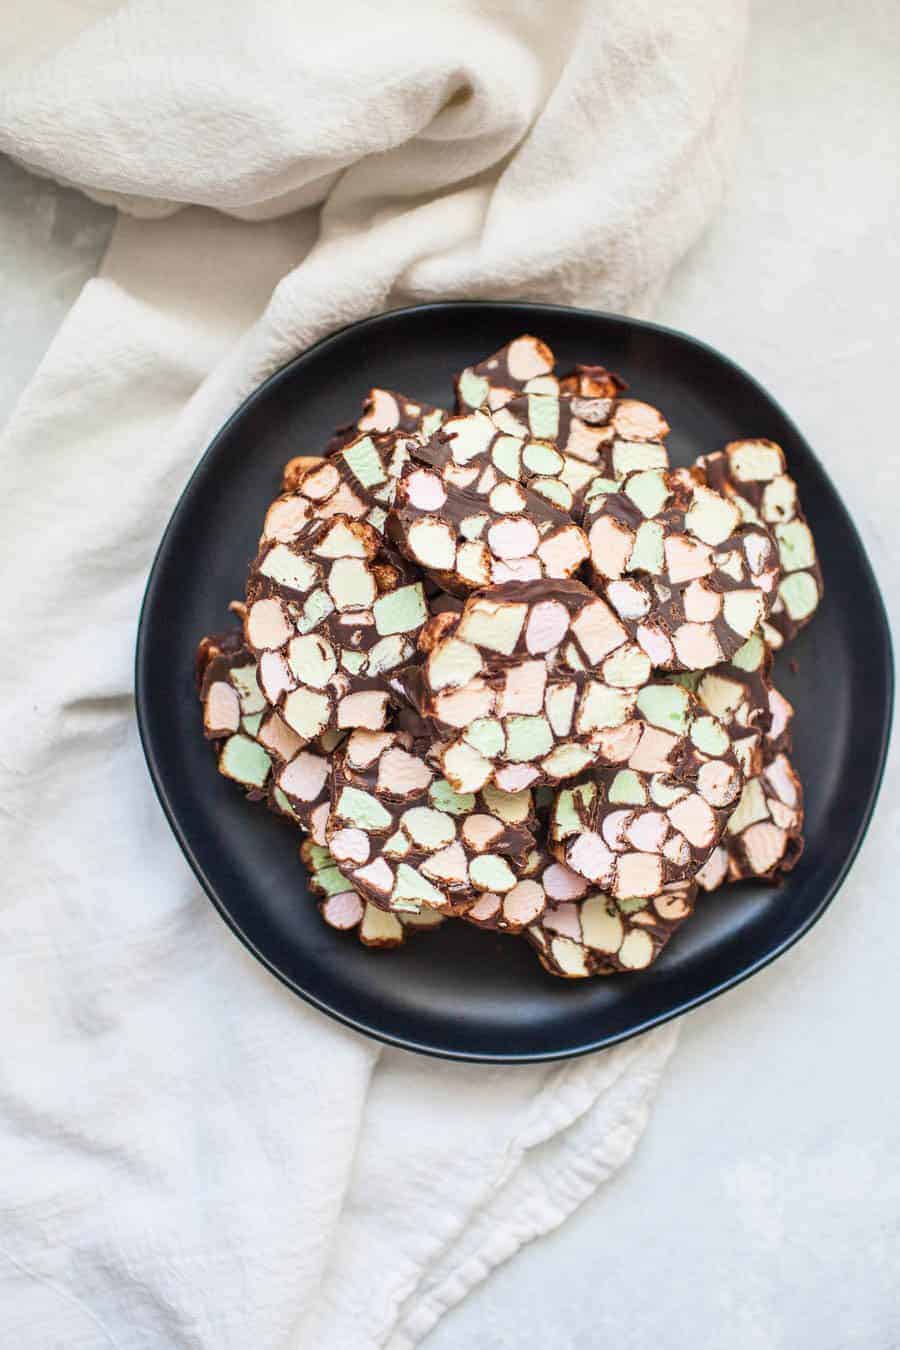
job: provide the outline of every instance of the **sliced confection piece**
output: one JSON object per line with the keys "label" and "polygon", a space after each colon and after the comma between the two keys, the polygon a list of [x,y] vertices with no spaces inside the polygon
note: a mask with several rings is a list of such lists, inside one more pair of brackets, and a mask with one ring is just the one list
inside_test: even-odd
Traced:
{"label": "sliced confection piece", "polygon": [[310,521],[319,521],[340,515],[356,520],[365,520],[381,533],[386,513],[393,499],[397,477],[408,458],[407,437],[388,435],[376,437],[365,434],[356,437],[325,460],[312,459],[298,471],[294,467],[298,461],[291,461],[284,472],[292,488],[274,500],[267,512],[260,541],[260,548],[268,543],[290,544],[296,540]]}
{"label": "sliced confection piece", "polygon": [[617,762],[639,692],[651,676],[650,660],[631,638],[605,602],[576,580],[555,582],[508,582],[470,597],[459,616],[449,613],[435,617],[423,631],[418,644],[425,660],[397,677],[411,701],[441,739],[435,752],[446,776],[459,791],[476,791],[491,782],[506,791],[562,781],[578,774],[597,759]]}
{"label": "sliced confection piece", "polygon": [[259,660],[259,682],[266,699],[304,744],[330,731],[363,726],[376,731],[387,724],[390,695],[388,673],[413,658],[417,636],[428,615],[422,582],[410,580],[403,563],[388,556],[376,530],[366,523],[338,516],[308,523],[293,542],[265,542],[250,570],[245,628],[248,645]]}
{"label": "sliced confection piece", "polygon": [[257,680],[257,664],[253,653],[247,649],[241,629],[236,627],[226,633],[202,638],[195,657],[195,674],[203,711],[204,734],[216,744],[219,772],[243,787],[253,801],[267,798],[272,776],[272,759],[266,748],[256,738],[266,710],[266,702]]}
{"label": "sliced confection piece", "polygon": [[399,946],[412,934],[432,930],[444,921],[443,916],[433,911],[411,914],[395,915],[365,900],[350,887],[335,866],[328,849],[309,840],[301,846],[301,858],[309,872],[310,889],[320,897],[318,907],[327,926],[345,932],[356,931],[359,939],[365,946],[387,948]]}
{"label": "sliced confection piece", "polygon": [[[241,629],[235,628],[220,636],[202,639],[197,655],[198,686],[204,709],[204,724],[207,736],[217,742],[219,771],[244,787],[252,800],[265,800],[273,811],[287,817],[323,844],[329,805],[329,755],[335,744],[329,735],[308,747],[274,708],[269,707],[259,686],[257,659],[247,646]],[[240,712],[240,724],[235,724],[235,698]]]}
{"label": "sliced confection piece", "polygon": [[376,387],[370,390],[364,400],[361,414],[356,420],[339,428],[328,444],[327,453],[333,455],[361,434],[369,434],[380,438],[395,432],[403,436],[431,436],[440,426],[448,414],[444,410],[394,391]]}
{"label": "sliced confection piece", "polygon": [[746,781],[737,806],[730,818],[721,842],[696,878],[703,889],[712,891],[725,882],[756,879],[776,881],[795,866],[803,851],[802,831],[804,815],[802,786],[789,758],[793,709],[786,698],[771,686],[768,691],[769,725],[763,736],[762,762]]}
{"label": "sliced confection piece", "polygon": [[463,412],[484,407],[492,409],[501,406],[517,393],[528,391],[556,392],[558,385],[553,372],[555,360],[551,349],[538,338],[523,334],[480,362],[463,370],[455,381],[458,410]]}
{"label": "sliced confection piece", "polygon": [[727,731],[688,690],[677,684],[656,683],[647,685],[636,694],[636,718],[626,725],[618,746],[618,764],[598,764],[578,782],[559,789],[552,810],[549,829],[550,851],[562,862],[617,899],[656,896],[671,882],[692,881],[722,836],[741,791],[744,778]]}
{"label": "sliced confection piece", "polygon": [[518,396],[492,414],[493,419],[504,432],[549,443],[570,457],[593,464],[609,479],[619,481],[631,472],[643,469],[668,467],[668,454],[663,441],[669,430],[668,424],[657,410],[636,400],[568,395],[527,394]]}
{"label": "sliced confection piece", "polygon": [[691,671],[710,668],[731,658],[766,618],[774,600],[780,571],[773,539],[765,526],[743,522],[734,502],[693,479],[688,472],[650,469],[629,474],[618,493],[600,493],[588,502],[585,521],[590,547],[590,564],[593,587],[609,600],[622,622],[658,668]]}
{"label": "sliced confection piece", "polygon": [[735,502],[744,520],[768,526],[776,539],[782,575],[766,627],[766,635],[771,647],[777,648],[794,637],[811,619],[822,598],[824,584],[812,534],[799,503],[796,483],[787,472],[785,458],[782,448],[772,441],[758,439],[730,442],[723,450],[698,458],[695,468],[708,485]]}
{"label": "sliced confection piece", "polygon": [[541,918],[526,930],[526,936],[535,948],[542,965],[551,974],[565,978],[578,978],[644,970],[657,958],[675,931],[692,914],[697,891],[697,886],[683,882],[670,884],[654,898],[617,899],[601,892],[592,892],[582,901],[548,906]]}
{"label": "sliced confection piece", "polygon": [[454,914],[469,908],[484,890],[504,894],[514,887],[533,845],[533,806],[530,792],[510,794],[488,789],[481,793],[458,794],[426,758],[427,741],[415,740],[405,732],[354,732],[332,759],[332,810],[327,829],[328,846],[339,870],[365,898],[390,911],[415,913],[428,909]]}

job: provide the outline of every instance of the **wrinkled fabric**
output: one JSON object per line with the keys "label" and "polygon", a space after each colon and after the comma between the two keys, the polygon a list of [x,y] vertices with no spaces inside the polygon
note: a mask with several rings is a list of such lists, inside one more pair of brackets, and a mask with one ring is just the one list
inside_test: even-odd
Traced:
{"label": "wrinkled fabric", "polygon": [[5,595],[0,810],[6,882],[0,902],[0,1015],[11,1032],[0,1066],[0,1117],[6,1165],[0,1176],[0,1343],[26,1347],[368,1348],[417,1346],[446,1310],[524,1243],[556,1226],[632,1155],[677,1033],[670,1026],[604,1054],[558,1066],[496,1069],[442,1064],[379,1048],[305,1007],[251,960],[200,893],[156,805],[137,742],[132,693],[133,646],[140,600],[156,544],[192,468],[218,426],[260,379],[330,330],[385,307],[452,296],[541,299],[629,310],[645,307],[718,204],[733,138],[745,15],[737,2],[383,4],[144,0],[117,5],[30,5],[32,41],[7,62],[0,88],[0,148],[36,171],[74,185],[123,211],[100,276],[85,287],[3,434]]}

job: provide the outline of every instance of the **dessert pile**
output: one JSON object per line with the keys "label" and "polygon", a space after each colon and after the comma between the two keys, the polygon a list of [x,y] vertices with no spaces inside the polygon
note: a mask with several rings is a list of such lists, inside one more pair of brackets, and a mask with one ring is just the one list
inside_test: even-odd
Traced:
{"label": "dessert pile", "polygon": [[548,345],[526,334],[457,376],[452,413],[385,389],[371,389],[356,422],[339,428],[321,456],[300,456],[286,465],[282,490],[267,510],[243,600],[232,605],[241,625],[200,641],[196,665],[205,734],[216,750],[219,771],[301,831],[300,855],[325,923],[386,948],[450,919],[526,938],[548,972],[570,978],[646,969],[693,910],[698,893],[750,877],[776,882],[802,853],[803,796],[790,756],[793,709],[771,683],[772,656],[810,620],[822,597],[822,578],[811,534],[780,448],[770,440],[738,440],[680,470],[669,467],[666,419],[603,366],[583,365],[560,377]]}

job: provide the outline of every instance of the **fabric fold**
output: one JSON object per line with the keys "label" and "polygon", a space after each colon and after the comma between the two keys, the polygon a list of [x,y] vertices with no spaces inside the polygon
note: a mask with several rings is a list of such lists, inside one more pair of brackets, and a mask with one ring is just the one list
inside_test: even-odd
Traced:
{"label": "fabric fold", "polygon": [[[677,1035],[672,1027],[570,1065],[495,1069],[443,1064],[380,1049],[306,1008],[249,958],[198,891],[158,809],[139,753],[131,694],[132,651],[141,596],[157,542],[185,482],[216,429],[260,380],[323,335],[382,308],[459,295],[542,299],[629,310],[642,305],[705,225],[721,192],[733,131],[745,13],[742,4],[516,3],[264,5],[135,0],[50,36],[59,6],[32,6],[51,55],[8,73],[0,97],[0,150],[145,219],[120,218],[101,275],[83,290],[1,437],[6,474],[6,639],[0,677],[5,728],[0,767],[0,824],[9,861],[0,911],[0,1008],[16,1039],[0,1079],[0,1123],[13,1161],[0,1180],[0,1342],[25,1347],[347,1347],[419,1345],[442,1314],[522,1244],[551,1230],[629,1158]],[[365,391],[347,389],[348,416]]]}

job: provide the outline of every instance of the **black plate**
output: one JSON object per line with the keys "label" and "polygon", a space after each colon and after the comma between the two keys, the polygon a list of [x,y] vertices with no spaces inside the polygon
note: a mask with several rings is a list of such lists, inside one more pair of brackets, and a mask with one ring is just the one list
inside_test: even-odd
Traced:
{"label": "black plate", "polygon": [[[861,542],[834,487],[796,427],[758,383],[717,351],[678,332],[616,316],[543,305],[462,302],[415,307],[361,322],[322,341],[264,383],[222,429],[195,470],[165,533],[149,579],[138,636],[136,682],[139,725],[150,772],[169,822],[199,880],[229,925],[260,961],[307,1001],[358,1030],[406,1048],[461,1059],[518,1062],[574,1055],[611,1044],[684,1012],[736,984],[782,953],[812,925],[833,898],[853,861],[873,810],[886,754],[892,703],[892,657],[883,604]],[[668,443],[676,465],[742,436],[770,437],[784,446],[821,554],[827,597],[815,620],[777,663],[778,685],[796,705],[796,763],[806,788],[807,846],[799,865],[780,890],[746,884],[700,900],[698,911],[647,973],[571,982],[545,975],[528,945],[455,923],[386,954],[325,927],[305,886],[295,831],[244,797],[216,772],[213,755],[203,739],[191,671],[197,638],[225,626],[228,600],[241,596],[265,508],[277,489],[283,463],[297,453],[317,453],[336,424],[351,417],[369,386],[386,385],[446,406],[453,372],[524,330],[548,340],[563,370],[578,360],[607,364],[627,378],[637,395],[662,408],[674,426]]]}

